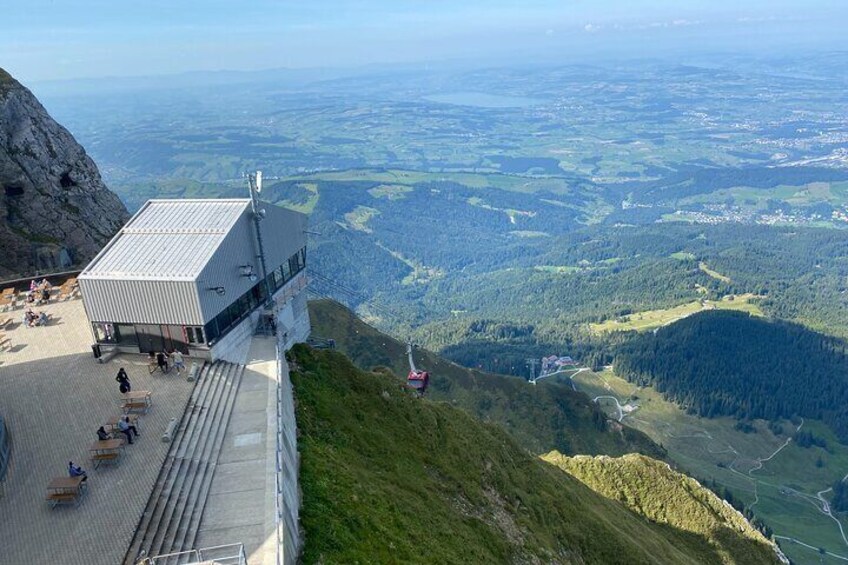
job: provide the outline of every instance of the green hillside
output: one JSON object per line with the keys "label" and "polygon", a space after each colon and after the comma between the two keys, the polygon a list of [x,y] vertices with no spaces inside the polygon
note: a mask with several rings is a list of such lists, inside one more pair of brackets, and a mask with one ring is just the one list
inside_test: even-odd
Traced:
{"label": "green hillside", "polygon": [[845,342],[788,322],[762,320],[742,312],[710,311],[693,315],[652,333],[641,335],[619,346],[615,359],[615,372],[640,385],[652,385],[667,397],[699,415],[709,417],[728,415],[743,419],[759,418],[773,420],[798,416],[822,420],[830,426],[843,443],[848,441],[848,418],[844,409],[848,401],[848,374]]}
{"label": "green hillside", "polygon": [[[618,501],[654,522],[665,524],[706,537],[723,562],[766,562],[774,557],[772,551],[765,546],[766,540],[744,517],[692,478],[672,470],[667,464],[639,455],[627,455],[620,458],[578,456],[569,458],[555,451],[541,458],[567,472],[600,494]],[[753,544],[750,540],[757,540],[760,544]]]}
{"label": "green hillside", "polygon": [[[413,398],[390,374],[362,372],[340,353],[297,346],[291,353],[301,459],[300,477],[303,499],[301,522],[305,532],[304,563],[722,563],[722,554],[701,534],[645,519],[614,500],[601,496],[573,477],[527,453],[499,427],[482,423],[448,404]],[[733,563],[765,563],[777,561],[766,542],[745,532],[726,542],[739,550]]]}
{"label": "green hillside", "polygon": [[[620,455],[633,452],[638,452],[657,458],[665,458],[665,450],[642,433],[608,419],[603,412],[583,394],[574,391],[566,385],[541,381],[536,387],[519,378],[491,374],[465,368],[445,360],[425,350],[415,349],[416,365],[431,372],[430,398],[450,402],[482,420],[497,423],[509,432],[527,449],[538,454],[554,449],[567,453]],[[340,304],[329,300],[319,300],[308,303],[314,335],[335,339],[337,348],[366,371],[379,366],[387,367],[397,375],[406,375],[408,367],[405,345],[385,335],[363,322]]]}

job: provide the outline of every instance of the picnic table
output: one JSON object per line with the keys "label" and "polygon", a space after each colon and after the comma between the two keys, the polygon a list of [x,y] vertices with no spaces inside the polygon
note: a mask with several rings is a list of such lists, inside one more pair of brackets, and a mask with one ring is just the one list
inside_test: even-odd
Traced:
{"label": "picnic table", "polygon": [[94,464],[96,470],[101,463],[112,463],[117,461],[121,456],[124,443],[122,439],[110,439],[106,440],[97,441],[90,445],[89,450],[90,458]]}
{"label": "picnic table", "polygon": [[[104,430],[109,433],[114,437],[124,437],[118,425],[119,421],[125,416],[117,416],[110,418],[104,426]],[[138,414],[125,414],[129,419],[129,426],[135,426],[137,430],[140,428],[140,419]]]}
{"label": "picnic table", "polygon": [[52,508],[61,503],[70,503],[77,504],[85,486],[84,477],[79,476],[75,477],[60,477],[52,479],[47,487],[47,494],[46,499]]}
{"label": "picnic table", "polygon": [[149,391],[131,391],[123,395],[122,404],[122,409],[125,414],[137,410],[146,413],[152,405],[152,393]]}

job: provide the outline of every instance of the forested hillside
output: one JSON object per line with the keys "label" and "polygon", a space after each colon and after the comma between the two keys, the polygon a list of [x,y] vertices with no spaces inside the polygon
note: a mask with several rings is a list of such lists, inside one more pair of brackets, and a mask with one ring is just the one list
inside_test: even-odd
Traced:
{"label": "forested hillside", "polygon": [[652,333],[642,334],[620,345],[615,356],[615,371],[632,382],[653,386],[669,398],[701,416],[731,415],[741,419],[760,418],[771,420],[798,416],[824,420],[844,443],[848,440],[848,359],[845,342],[791,323],[759,319],[740,312],[710,311],[691,316]]}
{"label": "forested hillside", "polygon": [[416,398],[389,374],[360,372],[342,354],[297,346],[291,352],[301,460],[300,476],[303,499],[301,521],[305,534],[304,563],[396,562],[401,563],[681,563],[777,563],[777,558],[770,544],[752,530],[725,528],[721,535],[733,538],[734,555],[730,558],[716,547],[712,534],[644,518],[525,451],[499,427],[482,424],[467,414],[447,404]]}
{"label": "forested hillside", "polygon": [[[638,452],[657,458],[665,458],[665,451],[642,433],[607,419],[602,410],[587,397],[564,385],[548,382],[534,387],[523,379],[487,373],[459,366],[421,349],[415,349],[416,367],[430,371],[432,382],[427,396],[435,400],[449,402],[484,421],[497,424],[512,434],[525,449],[538,454],[554,449],[569,453],[621,455],[625,453]],[[327,300],[318,300],[308,303],[314,335],[334,339],[337,348],[363,369],[387,368],[400,378],[405,377],[408,367],[405,345],[365,324],[340,304]]]}

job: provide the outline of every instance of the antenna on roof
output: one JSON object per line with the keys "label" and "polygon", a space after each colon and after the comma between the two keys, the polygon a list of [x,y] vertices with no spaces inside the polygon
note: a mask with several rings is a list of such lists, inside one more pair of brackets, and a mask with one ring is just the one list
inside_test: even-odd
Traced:
{"label": "antenna on roof", "polygon": [[259,195],[262,185],[262,172],[258,171],[254,174],[248,173],[247,177],[252,209],[260,262],[266,298],[265,302],[266,306],[271,305],[271,288],[267,270],[264,248],[261,231],[261,221],[265,216],[265,210],[260,207]]}

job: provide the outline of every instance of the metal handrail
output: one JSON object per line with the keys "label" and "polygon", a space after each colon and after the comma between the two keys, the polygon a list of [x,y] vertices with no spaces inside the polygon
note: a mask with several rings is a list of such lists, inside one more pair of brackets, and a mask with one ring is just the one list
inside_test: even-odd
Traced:
{"label": "metal handrail", "polygon": [[[185,558],[194,559],[193,561],[188,561],[185,565],[213,564],[222,565],[248,565],[243,543],[236,543],[209,547],[159,555],[154,557],[149,557],[139,562],[145,565],[156,565],[160,562],[165,563],[173,559]],[[224,551],[227,550],[226,554],[215,557],[215,553]],[[229,553],[230,549],[236,553]]]}

